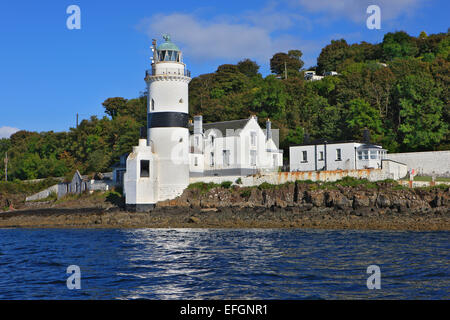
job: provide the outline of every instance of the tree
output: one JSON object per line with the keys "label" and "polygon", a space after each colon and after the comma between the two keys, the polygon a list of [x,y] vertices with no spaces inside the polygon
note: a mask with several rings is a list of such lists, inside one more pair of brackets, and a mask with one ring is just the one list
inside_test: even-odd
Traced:
{"label": "tree", "polygon": [[322,74],[327,71],[333,71],[337,70],[337,66],[342,62],[349,57],[349,46],[344,38],[339,40],[332,40],[330,44],[323,48],[317,60],[318,73]]}
{"label": "tree", "polygon": [[363,99],[359,98],[351,100],[348,104],[346,114],[346,123],[349,130],[349,138],[356,139],[361,139],[363,136],[363,132],[365,128],[369,129],[369,130],[374,141],[379,141],[382,133],[382,122],[378,110],[373,107]]}
{"label": "tree", "polygon": [[300,76],[300,69],[303,67],[304,63],[301,59],[303,53],[299,50],[290,50],[287,54],[281,52],[276,54],[271,58],[270,63],[271,72],[275,74],[280,76],[285,74],[286,69],[289,75],[294,76]]}
{"label": "tree", "polygon": [[407,33],[403,31],[392,33],[387,33],[384,37],[382,45],[383,50],[385,59],[390,60],[397,58],[411,57],[415,57],[418,52],[418,49],[414,40]]}
{"label": "tree", "polygon": [[260,66],[255,62],[249,59],[245,59],[238,62],[237,67],[239,71],[248,77],[251,78],[259,75],[259,70]]}
{"label": "tree", "polygon": [[435,83],[431,76],[422,76],[410,75],[401,80],[397,86],[397,94],[399,97],[401,123],[398,129],[401,134],[401,142],[406,150],[419,150],[434,149],[448,133],[448,124],[443,121],[443,102],[438,98],[441,90]]}
{"label": "tree", "polygon": [[126,108],[127,100],[121,97],[116,97],[112,98],[109,98],[105,100],[102,104],[105,109],[105,113],[109,115],[113,119],[124,109]]}

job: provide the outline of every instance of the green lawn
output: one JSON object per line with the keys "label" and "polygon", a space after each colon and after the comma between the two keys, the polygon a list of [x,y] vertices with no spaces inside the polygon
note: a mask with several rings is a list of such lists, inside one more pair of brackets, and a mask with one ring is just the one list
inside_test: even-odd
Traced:
{"label": "green lawn", "polygon": [[[430,176],[415,176],[414,179],[414,181],[428,181],[426,182],[432,181],[432,177]],[[450,178],[438,177],[436,177],[435,181],[438,182],[450,182]]]}

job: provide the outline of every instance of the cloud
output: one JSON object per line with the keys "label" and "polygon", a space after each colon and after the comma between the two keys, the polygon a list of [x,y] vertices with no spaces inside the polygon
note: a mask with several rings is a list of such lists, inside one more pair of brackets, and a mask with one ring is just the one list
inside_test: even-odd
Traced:
{"label": "cloud", "polygon": [[0,128],[0,138],[9,138],[11,135],[20,130],[21,129],[5,126],[1,127]]}
{"label": "cloud", "polygon": [[369,5],[378,5],[381,10],[381,16],[382,20],[393,20],[404,14],[411,15],[425,0],[312,0],[289,0],[290,4],[296,4],[301,6],[311,13],[324,13],[328,19],[333,20],[343,18],[350,19],[355,22],[360,22],[367,19],[367,15],[366,10]]}
{"label": "cloud", "polygon": [[258,11],[248,11],[236,16],[223,16],[206,19],[199,18],[194,14],[177,13],[169,14],[157,14],[140,22],[139,28],[153,38],[164,33],[171,34],[173,41],[181,46],[185,55],[196,61],[212,61],[220,59],[233,60],[248,58],[261,62],[266,63],[274,53],[294,49],[300,49],[305,53],[319,49],[319,45],[314,41],[303,41],[297,36],[293,36],[285,31],[297,25],[300,20],[307,29],[309,21],[300,15],[293,13],[276,11],[274,5],[270,5]]}

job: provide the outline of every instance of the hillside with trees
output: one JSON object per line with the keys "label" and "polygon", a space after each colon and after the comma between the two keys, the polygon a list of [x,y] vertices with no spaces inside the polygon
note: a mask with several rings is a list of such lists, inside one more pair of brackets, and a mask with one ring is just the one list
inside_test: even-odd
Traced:
{"label": "hillside with trees", "polygon": [[[271,75],[263,77],[259,71],[259,65],[246,58],[235,65],[227,64],[219,66],[215,72],[194,77],[190,84],[190,116],[202,114],[205,122],[221,121],[246,118],[255,113],[262,125],[270,117],[274,128],[280,129],[280,147],[287,150],[289,145],[302,143],[306,134],[313,139],[323,138],[331,140],[361,139],[364,128],[370,129],[373,142],[380,143],[391,152],[450,150],[450,103],[449,99],[450,63],[450,34],[446,33],[428,35],[423,32],[417,37],[413,37],[404,32],[386,33],[382,42],[377,44],[362,42],[358,44],[348,44],[344,39],[334,40],[321,51],[314,69],[319,74],[336,70],[340,75],[326,77],[318,81],[305,81],[301,49],[275,53],[270,60]],[[3,160],[6,150],[9,158],[9,178],[21,180],[71,175],[77,168],[84,174],[108,170],[121,154],[130,151],[132,146],[137,144],[139,128],[146,125],[146,93],[137,98],[128,100],[120,97],[109,98],[104,101],[105,116],[101,119],[94,117],[82,121],[77,128],[72,128],[67,132],[37,132],[19,131],[7,139],[0,139],[0,156]],[[3,169],[0,178],[4,180]]]}

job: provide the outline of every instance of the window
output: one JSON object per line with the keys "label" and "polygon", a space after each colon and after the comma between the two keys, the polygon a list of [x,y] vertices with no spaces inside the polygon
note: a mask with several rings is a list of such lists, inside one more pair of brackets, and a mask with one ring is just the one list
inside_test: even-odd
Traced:
{"label": "window", "polygon": [[341,161],[342,159],[341,149],[336,149],[336,161]]}
{"label": "window", "polygon": [[223,161],[225,166],[230,166],[230,150],[223,150]]}
{"label": "window", "polygon": [[199,144],[199,138],[197,135],[195,138],[195,144],[198,148]]}
{"label": "window", "polygon": [[198,166],[198,157],[194,157],[194,166]]}
{"label": "window", "polygon": [[181,98],[179,101],[179,103],[183,103],[183,99]]}
{"label": "window", "polygon": [[252,132],[250,133],[251,135],[251,144],[252,146],[256,146],[256,137],[257,139],[256,134],[256,132]]}
{"label": "window", "polygon": [[368,150],[364,150],[363,153],[363,158],[364,160],[368,160],[369,159]]}
{"label": "window", "polygon": [[215,138],[212,134],[211,136],[211,145],[214,145],[214,142]]}
{"label": "window", "polygon": [[256,150],[251,150],[250,153],[250,160],[251,166],[256,166]]}
{"label": "window", "polygon": [[155,103],[153,98],[151,101],[151,110],[154,110],[155,106]]}
{"label": "window", "polygon": [[363,155],[362,151],[358,151],[358,160],[362,160],[363,159]]}
{"label": "window", "polygon": [[212,153],[209,155],[211,155],[210,162],[210,166],[214,166],[214,152],[210,152]]}
{"label": "window", "polygon": [[302,162],[307,162],[307,151],[302,151]]}
{"label": "window", "polygon": [[143,178],[147,177],[147,179],[150,175],[150,161],[148,160],[141,160],[140,163],[140,177]]}
{"label": "window", "polygon": [[319,153],[319,159],[317,160],[322,161],[324,160],[324,153],[325,152],[321,151]]}
{"label": "window", "polygon": [[375,150],[371,150],[370,153],[370,159],[377,159],[377,152],[379,151]]}
{"label": "window", "polygon": [[273,167],[277,167],[278,165],[278,158],[276,154],[273,154]]}

